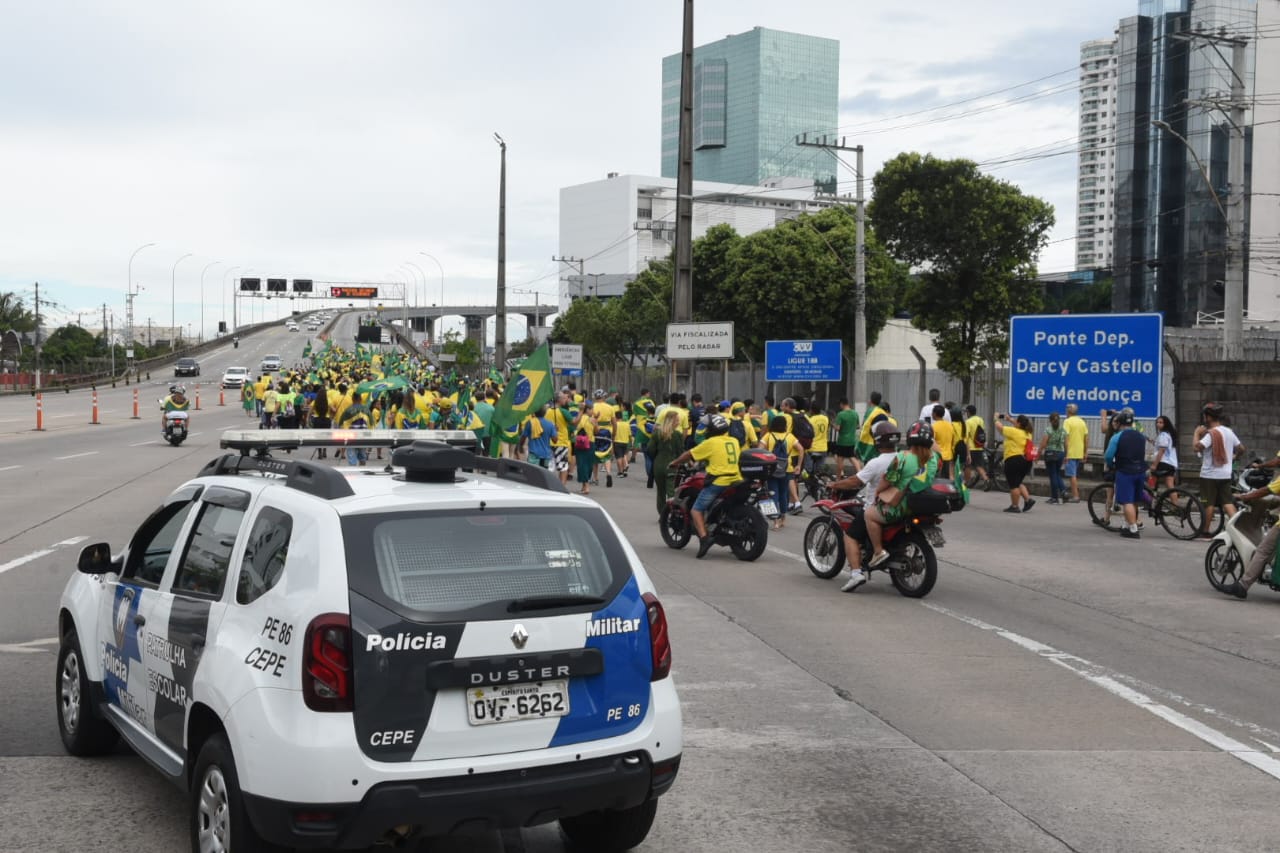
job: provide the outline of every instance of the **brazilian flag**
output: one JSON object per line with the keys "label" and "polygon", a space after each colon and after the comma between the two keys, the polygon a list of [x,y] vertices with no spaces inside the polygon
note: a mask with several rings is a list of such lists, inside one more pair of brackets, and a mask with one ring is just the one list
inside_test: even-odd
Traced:
{"label": "brazilian flag", "polygon": [[[514,443],[513,435],[518,435],[518,429],[523,420],[553,398],[548,344],[543,344],[527,357],[513,374],[495,408],[491,423],[491,435],[507,443]],[[499,441],[491,441],[491,456],[499,456]]]}

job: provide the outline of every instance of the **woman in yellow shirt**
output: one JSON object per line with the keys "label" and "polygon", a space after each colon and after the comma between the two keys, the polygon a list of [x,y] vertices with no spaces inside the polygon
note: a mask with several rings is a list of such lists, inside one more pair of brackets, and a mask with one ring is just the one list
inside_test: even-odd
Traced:
{"label": "woman in yellow shirt", "polygon": [[773,530],[780,530],[784,526],[788,508],[790,481],[803,463],[804,451],[797,439],[788,432],[786,418],[779,414],[772,419],[769,431],[761,435],[759,447],[775,453],[779,460],[786,459],[785,465],[780,461],[770,482],[779,513],[778,518],[774,520]]}
{"label": "woman in yellow shirt", "polygon": [[1032,462],[1025,457],[1026,444],[1033,439],[1031,421],[1024,415],[1017,416],[1016,421],[1005,414],[996,414],[995,428],[1004,436],[1004,473],[1008,482],[1011,505],[1003,511],[1007,513],[1028,512],[1035,504],[1023,482],[1032,469]]}

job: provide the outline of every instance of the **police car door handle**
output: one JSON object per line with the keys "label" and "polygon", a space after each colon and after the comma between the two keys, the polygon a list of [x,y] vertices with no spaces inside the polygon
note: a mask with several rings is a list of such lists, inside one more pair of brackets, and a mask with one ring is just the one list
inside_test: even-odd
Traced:
{"label": "police car door handle", "polygon": [[145,617],[141,614],[136,614],[133,621],[136,626],[143,626],[147,623]]}

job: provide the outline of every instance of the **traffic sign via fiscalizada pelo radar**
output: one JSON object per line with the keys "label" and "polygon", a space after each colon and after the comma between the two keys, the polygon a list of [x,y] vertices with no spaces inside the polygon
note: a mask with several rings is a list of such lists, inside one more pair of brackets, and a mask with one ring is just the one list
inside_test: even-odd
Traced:
{"label": "traffic sign via fiscalizada pelo radar", "polygon": [[1131,407],[1138,418],[1153,418],[1161,414],[1163,315],[1153,313],[1108,315],[1029,315],[1011,317],[1010,342],[1010,412],[1043,417],[1054,411],[1062,413],[1068,403],[1077,403],[1082,414],[1095,414],[1104,408],[1115,409]]}

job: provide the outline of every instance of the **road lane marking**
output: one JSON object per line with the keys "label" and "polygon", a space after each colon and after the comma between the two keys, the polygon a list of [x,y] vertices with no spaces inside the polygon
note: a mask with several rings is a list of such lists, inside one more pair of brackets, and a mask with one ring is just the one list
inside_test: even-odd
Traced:
{"label": "road lane marking", "polygon": [[129,447],[138,447],[150,444],[157,443],[154,441],[145,441],[140,443],[130,444]]}
{"label": "road lane marking", "polygon": [[1275,778],[1280,780],[1280,761],[1193,718],[1157,701],[1150,696],[1123,683],[1133,679],[1086,660],[1000,627],[929,602],[920,602],[924,607],[982,630],[990,632],[1044,658],[1125,701],[1160,718],[1206,743]]}
{"label": "road lane marking", "polygon": [[16,568],[53,553],[60,547],[73,546],[84,541],[89,537],[79,536],[57,542],[47,548],[38,550],[0,565],[0,575]]}
{"label": "road lane marking", "polygon": [[23,467],[20,465],[13,465],[0,468],[0,472],[12,470],[17,469]]}
{"label": "road lane marking", "polygon": [[78,458],[90,455],[96,455],[100,451],[90,451],[66,456],[54,457],[54,461],[58,461]]}
{"label": "road lane marking", "polygon": [[0,644],[0,653],[28,654],[51,653],[53,650],[40,648],[40,646],[55,645],[59,643],[59,638],[52,638],[38,639],[16,644]]}
{"label": "road lane marking", "polygon": [[774,546],[766,546],[766,550],[770,552],[797,562],[808,565],[804,557]]}

